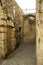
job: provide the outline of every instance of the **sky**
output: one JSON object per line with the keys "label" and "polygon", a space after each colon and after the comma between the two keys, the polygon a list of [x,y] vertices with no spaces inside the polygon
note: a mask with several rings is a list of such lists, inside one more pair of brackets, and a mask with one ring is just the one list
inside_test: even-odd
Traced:
{"label": "sky", "polygon": [[35,13],[36,11],[36,0],[16,0],[16,1],[19,5],[21,8],[21,10],[22,8],[25,14],[30,13]]}

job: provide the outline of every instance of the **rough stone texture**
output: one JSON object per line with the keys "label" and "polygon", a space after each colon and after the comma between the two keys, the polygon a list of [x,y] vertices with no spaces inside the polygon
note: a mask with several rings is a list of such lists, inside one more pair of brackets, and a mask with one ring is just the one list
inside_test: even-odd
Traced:
{"label": "rough stone texture", "polygon": [[36,0],[36,9],[37,7],[36,14],[36,51],[37,61],[37,65],[43,65],[43,0]]}
{"label": "rough stone texture", "polygon": [[[17,43],[17,47],[22,41],[23,38],[22,38],[23,29],[22,28],[23,28],[23,17],[22,16],[24,14],[22,10],[16,2],[15,0],[0,0],[0,34],[2,35],[0,36],[0,50],[1,51],[0,54],[2,54],[0,55],[1,58],[1,55],[2,55],[2,57],[5,57],[5,56],[8,53],[9,54],[11,51],[13,51],[15,48],[16,47],[16,43]],[[1,38],[3,38],[1,39]],[[2,43],[1,43],[2,42]],[[2,45],[1,45],[2,44]]]}
{"label": "rough stone texture", "polygon": [[[15,35],[15,30],[13,20],[14,19],[13,15],[12,11],[13,13],[13,8],[12,1],[8,0],[9,1],[5,0],[0,0],[0,58],[4,57],[5,58],[7,54],[13,51],[14,51],[16,42]],[[12,8],[11,6],[12,4]],[[9,7],[10,7],[10,8],[9,9]],[[12,34],[13,34],[13,35],[12,36]],[[13,38],[13,36],[14,36],[14,37]],[[13,44],[13,42],[14,42],[14,43]]]}
{"label": "rough stone texture", "polygon": [[27,14],[29,15],[25,15],[24,18],[23,24],[24,34],[24,41],[25,43],[31,41],[35,40],[34,41],[37,39],[36,38],[36,32],[35,34],[36,30],[35,19],[35,14]]}
{"label": "rough stone texture", "polygon": [[23,38],[22,34],[23,36],[23,18],[24,12],[23,11],[19,6],[15,0],[14,0],[14,4],[15,14],[14,21],[16,33],[16,38],[17,44],[20,44],[22,42]]}

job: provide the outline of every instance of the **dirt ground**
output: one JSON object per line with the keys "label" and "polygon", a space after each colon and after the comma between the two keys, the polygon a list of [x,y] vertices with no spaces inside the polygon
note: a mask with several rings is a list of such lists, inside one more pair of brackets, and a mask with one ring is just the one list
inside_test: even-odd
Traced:
{"label": "dirt ground", "polygon": [[0,65],[36,65],[36,44],[34,43],[22,43],[17,50],[10,54],[6,60],[2,61],[0,61]]}

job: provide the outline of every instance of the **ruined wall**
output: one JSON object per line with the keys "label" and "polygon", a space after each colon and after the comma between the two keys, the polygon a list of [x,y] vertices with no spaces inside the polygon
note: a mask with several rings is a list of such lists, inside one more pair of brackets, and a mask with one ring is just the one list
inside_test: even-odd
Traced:
{"label": "ruined wall", "polygon": [[37,61],[37,65],[43,65],[43,0],[36,0],[36,53]]}
{"label": "ruined wall", "polygon": [[[34,17],[33,16],[32,18],[32,14],[29,14],[25,16],[24,21],[24,42],[27,43],[31,41],[31,42],[34,41],[35,42],[36,37],[35,39],[36,36],[36,32],[35,34],[36,30],[35,28],[36,28],[35,20],[35,15],[33,15]],[[30,15],[31,15],[31,16],[30,17]]]}
{"label": "ruined wall", "polygon": [[14,2],[14,4],[15,8],[14,6],[15,10],[15,15],[14,19],[16,32],[16,37],[17,45],[21,43],[22,43],[23,39],[23,18],[24,12],[23,11],[19,6],[15,0]]}
{"label": "ruined wall", "polygon": [[14,51],[17,46],[21,43],[23,38],[22,37],[23,31],[22,27],[23,29],[23,19],[22,15],[24,14],[22,10],[16,2],[15,0],[0,0],[0,36],[1,34],[0,39],[0,58],[3,57],[5,58],[10,52]]}
{"label": "ruined wall", "polygon": [[[11,3],[13,2],[9,0],[0,0],[0,58],[3,58],[1,57],[5,58],[7,55],[8,54],[13,51],[14,51],[16,43],[15,34],[15,28],[13,22],[13,15],[14,17],[13,10],[13,5]],[[12,6],[12,7],[11,8],[11,6]]]}

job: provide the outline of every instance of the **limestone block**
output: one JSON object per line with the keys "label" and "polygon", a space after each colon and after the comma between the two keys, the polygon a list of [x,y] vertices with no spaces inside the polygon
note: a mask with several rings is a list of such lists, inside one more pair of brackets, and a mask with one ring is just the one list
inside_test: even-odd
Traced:
{"label": "limestone block", "polygon": [[7,23],[7,22],[3,20],[0,20],[0,25],[5,25],[6,27]]}
{"label": "limestone block", "polygon": [[7,32],[7,27],[0,27],[0,32],[4,33]]}
{"label": "limestone block", "polygon": [[5,58],[5,56],[7,53],[7,42],[5,41],[0,41],[0,58]]}
{"label": "limestone block", "polygon": [[16,39],[14,39],[11,41],[11,45],[12,51],[15,50],[16,46]]}
{"label": "limestone block", "polygon": [[12,28],[11,37],[13,40],[15,37],[15,28]]}
{"label": "limestone block", "polygon": [[0,40],[6,40],[7,38],[6,37],[6,33],[0,33]]}

